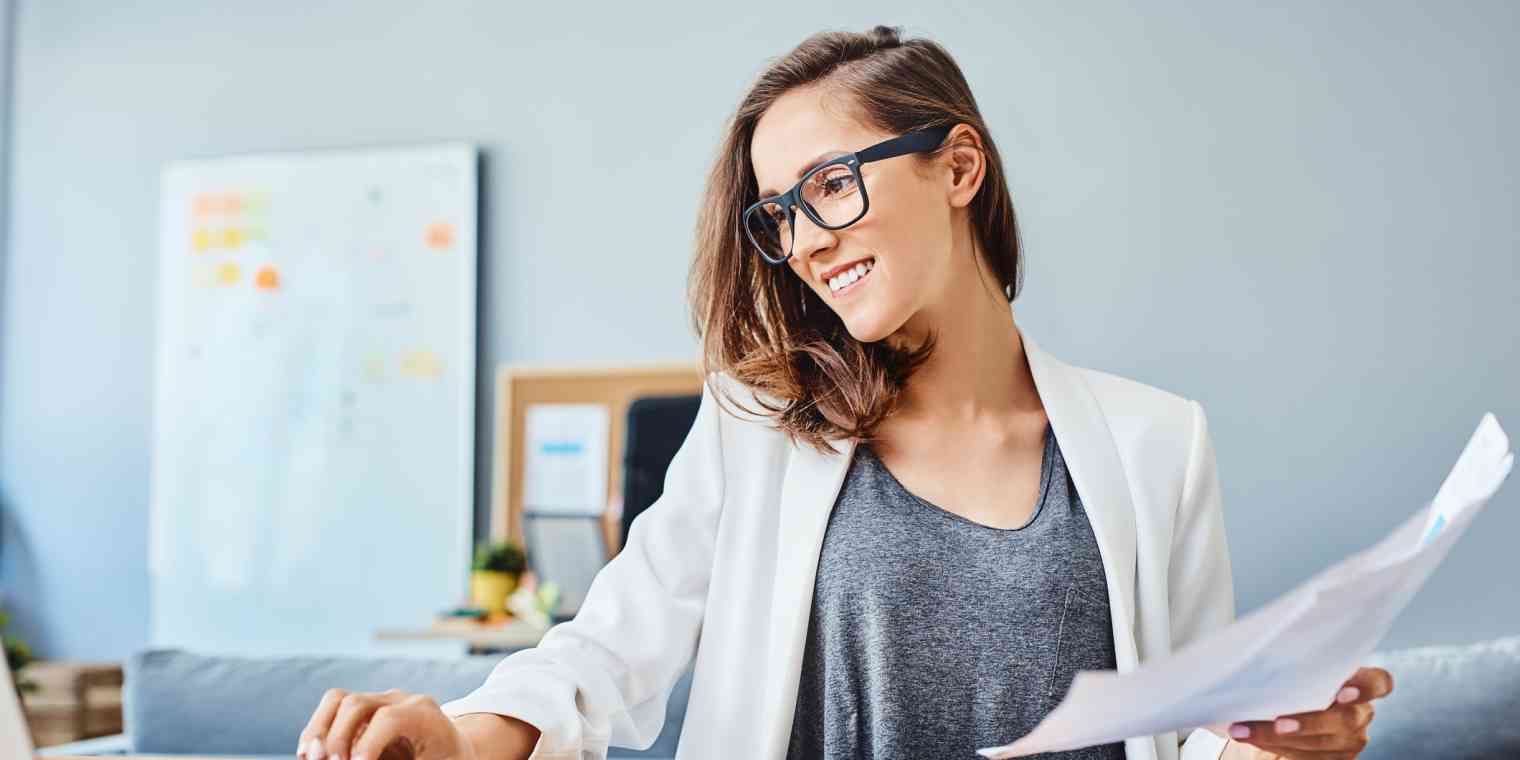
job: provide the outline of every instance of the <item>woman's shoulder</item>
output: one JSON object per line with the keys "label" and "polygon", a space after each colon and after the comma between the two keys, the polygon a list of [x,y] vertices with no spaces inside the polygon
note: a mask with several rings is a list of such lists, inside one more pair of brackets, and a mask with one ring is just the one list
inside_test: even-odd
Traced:
{"label": "woman's shoulder", "polygon": [[1190,415],[1189,398],[1179,393],[1158,387],[1136,379],[1093,368],[1079,367],[1078,371],[1082,374],[1092,392],[1107,409],[1111,407],[1133,414],[1137,413],[1165,416],[1181,414],[1185,416]]}
{"label": "woman's shoulder", "polygon": [[769,431],[780,434],[774,427],[774,417],[765,411],[767,406],[774,408],[782,406],[780,400],[735,378],[727,370],[714,370],[707,373],[703,391],[704,401],[712,400],[720,412],[719,417],[724,429],[743,430],[747,432]]}
{"label": "woman's shoulder", "polygon": [[1137,449],[1160,445],[1170,450],[1189,451],[1202,407],[1186,396],[1136,379],[1097,369],[1078,367],[1080,373],[1101,409],[1117,442]]}

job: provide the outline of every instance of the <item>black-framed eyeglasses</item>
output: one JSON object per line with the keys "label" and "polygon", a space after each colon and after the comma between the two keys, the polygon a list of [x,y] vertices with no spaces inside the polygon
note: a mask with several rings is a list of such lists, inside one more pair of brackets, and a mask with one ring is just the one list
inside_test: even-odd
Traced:
{"label": "black-framed eyeglasses", "polygon": [[748,207],[741,216],[740,224],[749,240],[767,262],[774,265],[783,263],[792,256],[796,208],[800,206],[805,214],[819,227],[834,230],[845,228],[862,218],[869,208],[869,200],[859,172],[862,164],[913,153],[932,150],[940,145],[954,125],[943,125],[903,134],[855,152],[832,158],[808,170],[792,188],[781,194],[760,199]]}

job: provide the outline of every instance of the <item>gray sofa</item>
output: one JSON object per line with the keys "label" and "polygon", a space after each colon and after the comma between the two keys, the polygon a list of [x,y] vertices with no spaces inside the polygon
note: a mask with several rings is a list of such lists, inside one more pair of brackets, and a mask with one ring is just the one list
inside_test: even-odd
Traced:
{"label": "gray sofa", "polygon": [[1394,678],[1394,693],[1374,703],[1376,712],[1369,734],[1370,744],[1361,756],[1367,760],[1392,760],[1396,758],[1435,758],[1461,760],[1520,758],[1520,636],[1513,636],[1462,646],[1430,646],[1374,654],[1363,664],[1386,668]]}
{"label": "gray sofa", "polygon": [[[441,702],[463,695],[480,684],[502,655],[476,656],[460,659],[287,657],[258,659],[204,656],[178,650],[148,650],[131,657],[124,667],[124,735],[44,749],[40,754],[214,754],[291,756],[299,733],[325,689],[336,686],[359,691],[382,691],[391,687],[432,695]],[[1428,758],[1475,760],[1482,758],[1520,758],[1520,635],[1470,645],[1425,647],[1372,654],[1365,664],[1387,668],[1395,677],[1394,693],[1376,703],[1377,711],[1363,759]],[[644,752],[612,747],[608,757],[673,757],[687,703],[691,671],[679,680],[671,697],[665,727],[654,745]]]}
{"label": "gray sofa", "polygon": [[[123,664],[123,734],[48,748],[38,752],[43,756],[63,755],[182,754],[292,757],[300,732],[328,688],[378,692],[393,688],[430,695],[441,703],[460,697],[479,686],[505,654],[479,655],[450,659],[404,657],[379,658],[299,656],[256,658],[203,655],[176,649],[150,649],[135,654]],[[674,686],[663,731],[648,750],[610,749],[608,757],[673,758],[692,676],[689,669]]]}

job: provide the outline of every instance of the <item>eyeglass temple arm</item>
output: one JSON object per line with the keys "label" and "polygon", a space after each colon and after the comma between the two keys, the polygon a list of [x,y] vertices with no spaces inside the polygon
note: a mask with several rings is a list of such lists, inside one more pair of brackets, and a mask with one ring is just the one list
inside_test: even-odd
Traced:
{"label": "eyeglass temple arm", "polygon": [[930,150],[938,146],[954,125],[944,125],[902,135],[862,150],[857,155],[861,163],[865,163],[917,152]]}

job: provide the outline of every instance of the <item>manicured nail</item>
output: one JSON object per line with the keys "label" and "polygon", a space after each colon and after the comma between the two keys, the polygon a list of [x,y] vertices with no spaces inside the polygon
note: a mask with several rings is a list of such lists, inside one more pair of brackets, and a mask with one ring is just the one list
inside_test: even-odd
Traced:
{"label": "manicured nail", "polygon": [[1235,738],[1245,738],[1249,737],[1250,733],[1249,727],[1241,724],[1234,724],[1229,728],[1230,735]]}
{"label": "manicured nail", "polygon": [[1337,695],[1336,700],[1339,703],[1348,703],[1358,698],[1360,692],[1358,688],[1349,686],[1341,689]]}
{"label": "manicured nail", "polygon": [[307,760],[320,760],[325,756],[325,752],[321,739],[314,738],[309,742],[306,756]]}
{"label": "manicured nail", "polygon": [[1298,731],[1300,727],[1299,721],[1291,718],[1280,718],[1275,722],[1274,727],[1277,733],[1284,734],[1292,733]]}

